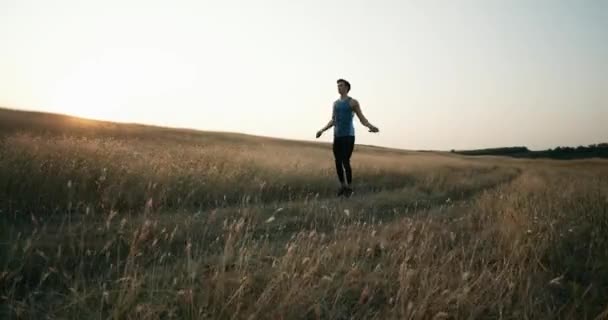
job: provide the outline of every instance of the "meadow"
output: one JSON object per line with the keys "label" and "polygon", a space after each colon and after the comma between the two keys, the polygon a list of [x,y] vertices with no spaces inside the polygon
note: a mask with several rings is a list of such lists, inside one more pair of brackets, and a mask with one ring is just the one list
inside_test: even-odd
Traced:
{"label": "meadow", "polygon": [[350,198],[338,198],[331,145],[219,132],[207,132],[95,121],[45,114],[0,110],[0,318],[7,319],[600,319],[608,319],[608,159],[590,159],[569,161],[457,155],[446,152],[418,152],[357,145],[352,159],[355,194]]}

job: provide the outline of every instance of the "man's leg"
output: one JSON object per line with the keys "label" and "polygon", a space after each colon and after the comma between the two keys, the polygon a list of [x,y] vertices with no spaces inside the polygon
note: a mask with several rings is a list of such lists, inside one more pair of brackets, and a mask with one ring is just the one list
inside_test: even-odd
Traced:
{"label": "man's leg", "polygon": [[343,150],[342,143],[341,139],[337,138],[334,138],[333,148],[333,152],[335,160],[336,172],[341,185],[344,185],[345,181],[343,165]]}
{"label": "man's leg", "polygon": [[355,146],[355,137],[350,136],[352,137],[348,137],[347,141],[345,143],[344,148],[346,149],[344,153],[344,171],[346,171],[346,182],[347,182],[349,186],[353,181],[353,175],[352,170],[350,166],[350,158],[353,154],[353,150]]}
{"label": "man's leg", "polygon": [[355,137],[353,136],[349,136],[346,140],[344,144],[344,148],[345,150],[344,155],[344,159],[343,163],[346,174],[346,181],[348,186],[347,189],[347,195],[349,195],[353,192],[351,187],[352,183],[352,171],[350,161],[354,148],[354,141]]}

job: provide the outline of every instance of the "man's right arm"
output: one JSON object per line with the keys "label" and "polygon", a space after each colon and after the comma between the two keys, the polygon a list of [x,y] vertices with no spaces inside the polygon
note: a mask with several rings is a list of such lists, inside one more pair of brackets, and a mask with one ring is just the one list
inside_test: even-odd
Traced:
{"label": "man's right arm", "polygon": [[333,118],[327,123],[328,124],[319,131],[322,131],[323,132],[331,128],[334,124],[334,120]]}
{"label": "man's right arm", "polygon": [[327,123],[327,125],[317,132],[316,137],[319,138],[322,134],[324,132],[333,126],[334,126],[335,122],[335,104],[334,107],[332,110],[332,116],[331,120]]}

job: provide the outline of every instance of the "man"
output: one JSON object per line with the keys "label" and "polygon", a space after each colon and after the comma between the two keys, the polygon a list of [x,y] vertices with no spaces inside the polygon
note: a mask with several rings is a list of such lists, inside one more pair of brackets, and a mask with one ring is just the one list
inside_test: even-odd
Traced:
{"label": "man", "polygon": [[352,171],[350,163],[350,158],[354,148],[355,135],[353,121],[354,114],[356,114],[362,124],[368,128],[370,132],[376,133],[380,131],[366,119],[361,110],[359,102],[348,95],[351,88],[350,82],[340,78],[337,82],[340,99],[334,102],[333,107],[332,118],[327,125],[317,132],[316,138],[318,138],[327,130],[333,126],[334,129],[333,151],[335,162],[336,170],[341,186],[338,192],[339,197],[343,195],[349,197],[352,195]]}

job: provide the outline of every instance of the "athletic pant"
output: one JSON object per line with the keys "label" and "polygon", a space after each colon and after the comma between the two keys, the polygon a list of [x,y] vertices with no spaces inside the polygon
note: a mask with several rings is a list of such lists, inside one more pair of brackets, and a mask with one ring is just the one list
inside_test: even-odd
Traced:
{"label": "athletic pant", "polygon": [[344,183],[346,173],[346,182],[350,185],[352,182],[352,172],[350,162],[350,160],[354,147],[355,136],[341,136],[339,137],[334,137],[333,148],[334,157],[335,159],[336,171],[340,182]]}

